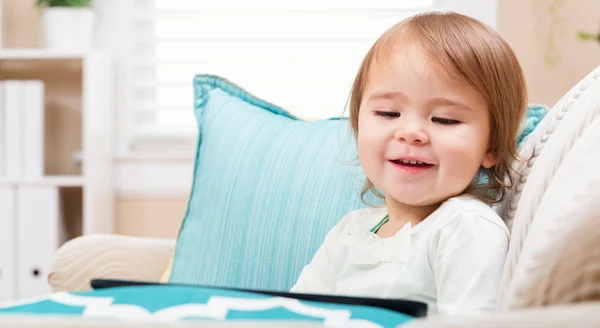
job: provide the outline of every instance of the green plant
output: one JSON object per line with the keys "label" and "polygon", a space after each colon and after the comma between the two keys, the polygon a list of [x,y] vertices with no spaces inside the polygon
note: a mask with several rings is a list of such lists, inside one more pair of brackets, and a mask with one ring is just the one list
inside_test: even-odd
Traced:
{"label": "green plant", "polygon": [[586,40],[586,41],[590,40],[594,40],[600,42],[600,33],[596,34],[585,32],[579,32],[578,35],[581,40]]}
{"label": "green plant", "polygon": [[548,10],[550,15],[549,20],[549,28],[548,33],[546,37],[546,48],[545,57],[544,57],[546,65],[552,67],[560,60],[561,56],[561,51],[560,53],[557,37],[560,32],[564,27],[563,25],[564,21],[561,14],[561,10],[564,4],[564,0],[552,0],[548,6]]}
{"label": "green plant", "polygon": [[534,0],[532,8],[532,13],[535,22],[534,27],[534,35],[542,41],[540,43],[543,48],[543,59],[546,67],[553,67],[561,58],[561,51],[560,42],[564,34],[565,29],[564,24],[565,20],[563,11],[566,0]]}
{"label": "green plant", "polygon": [[58,7],[90,7],[93,1],[94,0],[37,0],[37,6]]}

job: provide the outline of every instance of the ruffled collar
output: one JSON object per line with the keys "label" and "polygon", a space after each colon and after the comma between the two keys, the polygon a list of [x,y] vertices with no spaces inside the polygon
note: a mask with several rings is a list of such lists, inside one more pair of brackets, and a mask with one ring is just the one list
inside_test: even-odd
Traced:
{"label": "ruffled collar", "polygon": [[384,216],[379,217],[373,216],[374,219],[370,218],[362,221],[343,231],[341,237],[341,243],[349,248],[349,255],[353,263],[358,264],[373,264],[395,262],[405,262],[410,254],[411,249],[412,229],[410,222],[403,226],[394,236],[383,238],[370,231]]}
{"label": "ruffled collar", "polygon": [[381,263],[401,262],[402,263],[407,261],[412,251],[412,247],[418,238],[419,232],[424,231],[435,219],[441,207],[437,209],[420,223],[413,227],[410,222],[406,223],[394,236],[383,238],[371,231],[387,214],[387,207],[375,208],[367,217],[358,218],[356,223],[346,227],[340,236],[340,240],[342,244],[348,247],[350,260],[354,263],[360,265],[375,265]]}

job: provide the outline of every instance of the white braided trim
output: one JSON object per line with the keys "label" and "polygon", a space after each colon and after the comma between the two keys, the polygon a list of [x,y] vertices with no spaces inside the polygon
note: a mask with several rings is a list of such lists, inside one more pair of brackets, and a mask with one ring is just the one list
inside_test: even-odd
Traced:
{"label": "white braided trim", "polygon": [[575,145],[557,172],[540,204],[528,236],[523,247],[521,258],[514,272],[514,276],[506,296],[506,307],[511,309],[594,300],[600,300],[600,172],[598,164],[600,159],[600,116],[593,123],[594,128],[588,129]]}
{"label": "white braided trim", "polygon": [[[522,176],[514,179],[515,183],[501,209],[501,214],[507,222],[512,222],[511,242],[500,287],[499,304],[502,309],[505,305],[504,296],[512,279],[514,269],[518,262],[523,243],[540,201],[560,164],[575,142],[594,118],[600,114],[600,66],[567,93],[549,112],[521,149],[520,153],[523,158],[531,157],[530,161],[515,164]],[[513,222],[514,217],[518,219]]]}
{"label": "white braided trim", "polygon": [[599,83],[600,77],[600,66],[586,76],[557,102],[529,136],[519,151],[519,157],[524,160],[530,158],[530,160],[522,162],[515,162],[514,167],[521,177],[513,175],[514,184],[510,194],[504,202],[502,209],[502,217],[507,223],[511,224],[515,216],[523,186],[526,184],[528,176],[537,159],[556,128],[571,110],[573,106],[588,88],[594,83]]}

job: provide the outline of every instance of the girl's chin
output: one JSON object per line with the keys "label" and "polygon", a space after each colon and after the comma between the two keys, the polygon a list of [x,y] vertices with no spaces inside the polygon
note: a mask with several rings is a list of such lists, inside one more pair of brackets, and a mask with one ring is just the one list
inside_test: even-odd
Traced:
{"label": "girl's chin", "polygon": [[398,192],[386,193],[386,202],[388,203],[391,201],[411,206],[429,206],[438,204],[442,202],[446,198],[436,195],[432,195],[431,191],[427,192],[424,192],[412,190],[413,191],[406,191]]}
{"label": "girl's chin", "polygon": [[386,199],[389,203],[390,200],[395,202],[413,206],[422,206],[427,205],[428,201],[428,197],[422,193],[416,192],[404,192],[400,193],[396,192],[397,193],[390,193],[386,194]]}

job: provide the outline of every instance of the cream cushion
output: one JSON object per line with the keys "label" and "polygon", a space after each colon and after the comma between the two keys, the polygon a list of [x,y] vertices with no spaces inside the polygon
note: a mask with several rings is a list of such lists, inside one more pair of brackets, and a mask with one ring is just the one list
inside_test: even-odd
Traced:
{"label": "cream cushion", "polygon": [[[597,68],[583,79],[566,94],[549,112],[521,149],[520,156],[530,160],[517,164],[516,168],[522,175],[516,179],[511,192],[500,209],[500,213],[512,229],[511,241],[502,281],[499,303],[500,309],[524,307],[531,304],[533,297],[540,305],[548,301],[549,295],[532,294],[523,299],[524,286],[535,282],[548,286],[559,287],[566,281],[548,270],[558,263],[574,263],[572,258],[582,259],[586,254],[576,253],[566,254],[563,242],[570,240],[572,249],[579,249],[584,241],[583,236],[568,227],[588,225],[587,229],[593,230],[593,224],[599,220],[592,220],[600,211],[591,207],[584,209],[579,208],[587,203],[600,202],[600,193],[591,189],[585,197],[575,196],[574,191],[582,190],[591,181],[598,177],[600,159],[586,146],[595,141],[593,131],[600,129],[598,118],[600,114],[600,68]],[[573,276],[586,275],[585,270],[576,270]],[[577,166],[576,162],[586,162],[590,164]],[[564,226],[564,219],[568,217],[568,225]],[[545,263],[544,267],[535,267],[540,263]],[[537,284],[536,291],[542,293]]]}
{"label": "cream cushion", "polygon": [[[600,117],[596,117],[592,123],[594,128],[588,129],[576,143],[550,183],[531,225],[527,239],[523,246],[520,261],[514,271],[513,281],[507,293],[506,306],[510,308],[518,308],[578,302],[598,298],[600,290],[600,168]],[[573,179],[575,171],[580,178]]]}

